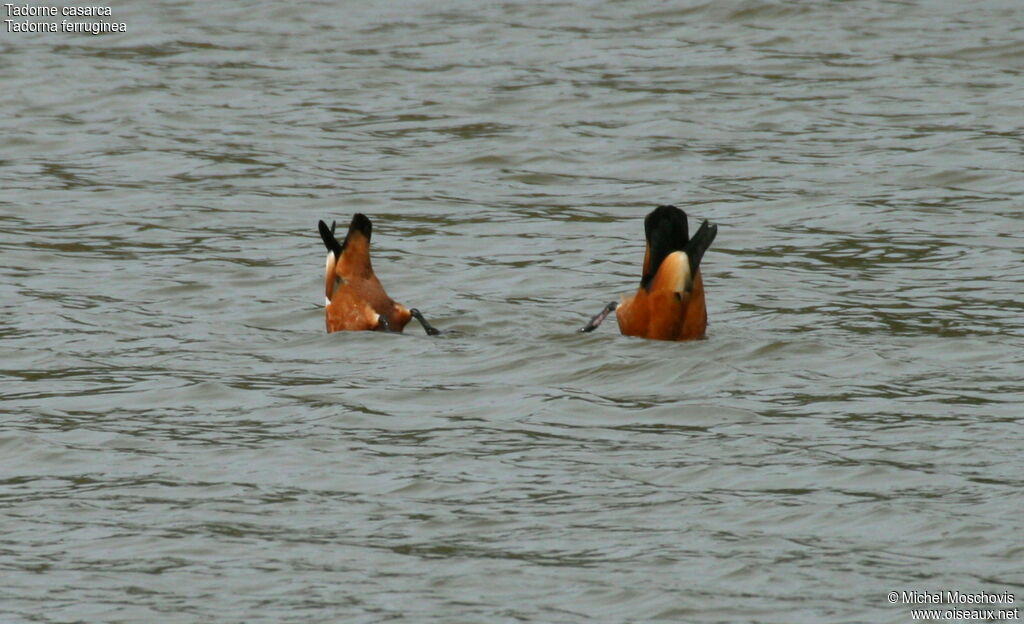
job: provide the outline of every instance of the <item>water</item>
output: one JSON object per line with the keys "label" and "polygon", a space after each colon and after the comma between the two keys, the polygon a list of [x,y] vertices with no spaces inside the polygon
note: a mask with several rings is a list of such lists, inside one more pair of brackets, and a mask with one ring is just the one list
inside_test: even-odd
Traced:
{"label": "water", "polygon": [[[980,591],[1024,594],[1022,380],[1022,77],[1024,58],[1018,2],[747,2],[705,3],[382,3],[118,2],[109,21],[126,22],[126,35],[4,34],[0,41],[2,400],[0,439],[0,611],[5,622],[594,622],[909,622],[911,605],[886,601],[887,591]],[[642,217],[659,203],[675,203],[721,228],[703,266],[711,324],[707,341],[672,345],[618,336],[614,320],[590,336],[573,333],[601,306],[636,287],[643,252]],[[446,336],[323,333],[321,217],[346,223],[356,211],[374,219],[375,267],[392,297],[422,309]]]}

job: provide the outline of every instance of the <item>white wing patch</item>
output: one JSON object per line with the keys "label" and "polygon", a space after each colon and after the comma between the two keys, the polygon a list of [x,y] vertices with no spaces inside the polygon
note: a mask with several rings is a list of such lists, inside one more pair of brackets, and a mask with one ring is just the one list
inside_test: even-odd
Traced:
{"label": "white wing patch", "polygon": [[[671,269],[677,274],[673,275],[674,283],[670,285],[675,292],[683,292],[688,290],[692,284],[692,274],[690,268],[689,258],[685,252],[677,251],[668,255],[663,262],[662,267],[671,264]],[[660,273],[661,267],[658,268]]]}

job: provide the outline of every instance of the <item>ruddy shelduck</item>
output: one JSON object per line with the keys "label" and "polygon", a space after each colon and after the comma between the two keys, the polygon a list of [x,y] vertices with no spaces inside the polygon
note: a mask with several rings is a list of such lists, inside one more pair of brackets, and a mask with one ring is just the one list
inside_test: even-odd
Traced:
{"label": "ruddy shelduck", "polygon": [[417,309],[410,309],[396,302],[389,297],[374,273],[370,257],[370,240],[372,232],[372,224],[369,218],[362,214],[355,214],[344,241],[340,244],[334,236],[336,222],[329,227],[324,221],[318,221],[319,232],[328,251],[325,270],[326,326],[328,332],[343,331],[381,331],[402,332],[407,323],[414,317],[420,322],[429,336],[441,333],[429,323]]}
{"label": "ruddy shelduck", "polygon": [[591,333],[614,310],[622,334],[652,339],[681,341],[702,338],[706,333],[707,315],[703,282],[699,267],[702,257],[717,235],[717,226],[704,221],[691,239],[688,235],[687,215],[675,206],[660,206],[645,217],[646,250],[643,263],[640,287],[634,295],[609,304],[578,331]]}

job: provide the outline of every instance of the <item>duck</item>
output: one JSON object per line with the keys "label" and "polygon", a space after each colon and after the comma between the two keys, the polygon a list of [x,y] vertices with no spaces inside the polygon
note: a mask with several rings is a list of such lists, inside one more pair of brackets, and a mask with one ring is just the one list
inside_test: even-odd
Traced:
{"label": "duck", "polygon": [[396,302],[388,295],[373,270],[370,255],[370,242],[372,234],[372,222],[366,215],[358,213],[353,216],[344,240],[339,243],[335,236],[336,222],[329,226],[321,219],[318,224],[319,233],[327,249],[325,272],[325,311],[326,329],[328,333],[340,331],[381,331],[401,333],[412,318],[416,318],[424,329],[427,335],[435,336],[441,333],[427,321],[418,309],[406,307]]}
{"label": "duck", "polygon": [[687,214],[674,205],[661,205],[648,214],[644,221],[646,244],[639,288],[633,295],[608,304],[584,326],[578,330],[585,333],[594,331],[614,311],[622,335],[658,340],[681,341],[700,339],[706,335],[707,319],[704,285],[700,269],[701,260],[717,235],[717,226],[704,220],[692,238],[688,236]]}

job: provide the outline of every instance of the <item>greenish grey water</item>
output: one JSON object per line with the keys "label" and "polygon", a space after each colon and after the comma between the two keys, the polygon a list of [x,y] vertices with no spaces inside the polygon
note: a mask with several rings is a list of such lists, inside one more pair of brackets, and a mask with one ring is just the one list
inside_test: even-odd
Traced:
{"label": "greenish grey water", "polygon": [[[747,2],[395,3],[384,6],[257,2],[118,2],[112,20],[128,23],[124,36],[0,34],[0,195],[2,406],[0,437],[0,611],[5,622],[513,622],[909,622],[911,605],[887,603],[888,591],[985,591],[1024,594],[1022,531],[1024,360],[1022,241],[1024,47],[1018,2]],[[721,226],[704,266],[711,324],[707,341],[667,344],[620,337],[612,324],[589,336],[573,332],[605,303],[637,286],[643,215],[669,201]],[[452,332],[442,337],[323,333],[321,217],[345,222],[357,210],[374,218],[375,268],[392,295]]]}

